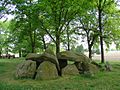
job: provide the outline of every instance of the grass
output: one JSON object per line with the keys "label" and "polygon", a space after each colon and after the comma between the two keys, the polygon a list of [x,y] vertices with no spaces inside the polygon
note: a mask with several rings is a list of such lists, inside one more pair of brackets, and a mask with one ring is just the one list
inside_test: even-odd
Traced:
{"label": "grass", "polygon": [[113,67],[113,71],[111,72],[98,72],[94,77],[90,77],[88,78],[81,75],[71,76],[67,76],[59,77],[58,79],[54,80],[45,80],[43,81],[39,80],[25,79],[19,80],[21,79],[16,79],[15,80],[14,75],[17,65],[23,61],[23,59],[9,59],[11,60],[5,59],[0,59],[0,90],[120,90],[120,61],[110,61],[110,65],[111,63]]}

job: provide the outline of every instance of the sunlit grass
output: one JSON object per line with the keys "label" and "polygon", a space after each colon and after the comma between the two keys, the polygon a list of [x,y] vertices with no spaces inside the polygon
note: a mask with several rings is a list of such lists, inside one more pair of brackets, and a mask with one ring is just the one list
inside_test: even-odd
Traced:
{"label": "sunlit grass", "polygon": [[54,80],[47,80],[41,81],[41,80],[23,79],[24,80],[16,79],[14,77],[14,73],[18,64],[22,62],[25,59],[21,58],[23,59],[0,59],[0,90],[120,90],[120,61],[110,61],[110,65],[111,63],[113,67],[113,71],[109,72],[100,72],[94,75],[96,76],[92,77],[88,77],[90,78],[85,77],[82,75],[71,76],[67,76],[59,77],[58,79]]}

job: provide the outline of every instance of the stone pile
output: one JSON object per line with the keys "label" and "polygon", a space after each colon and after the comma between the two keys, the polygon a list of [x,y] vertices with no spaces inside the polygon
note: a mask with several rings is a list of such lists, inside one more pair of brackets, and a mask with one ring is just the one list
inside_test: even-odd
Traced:
{"label": "stone pile", "polygon": [[[73,75],[86,74],[91,76],[95,74],[98,70],[99,72],[97,64],[92,62],[93,61],[86,56],[84,54],[72,52],[73,51],[65,51],[61,52],[56,55],[55,55],[53,51],[49,49],[45,49],[47,50],[42,54],[29,53],[26,57],[26,61],[25,61],[22,63],[18,65],[17,69],[16,74],[15,73],[16,78],[30,78],[38,80],[51,79],[55,79],[59,76],[68,75]],[[69,64],[69,62],[72,62],[72,64]]]}

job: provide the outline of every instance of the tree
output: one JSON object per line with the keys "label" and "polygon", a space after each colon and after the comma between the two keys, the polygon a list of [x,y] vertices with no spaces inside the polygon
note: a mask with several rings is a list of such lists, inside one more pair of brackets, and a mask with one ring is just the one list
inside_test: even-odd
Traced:
{"label": "tree", "polygon": [[114,10],[114,14],[109,14],[109,17],[104,25],[104,42],[105,42],[107,47],[110,48],[112,43],[116,44],[116,49],[118,49],[119,51],[119,48],[120,44],[119,46],[120,41],[119,43],[120,33],[120,26],[119,28],[120,22],[120,12],[119,14],[118,10]]}
{"label": "tree", "polygon": [[86,38],[87,44],[88,44],[89,58],[92,58],[92,48],[97,40],[99,35],[99,33],[97,27],[98,27],[97,24],[96,10],[94,9],[92,10],[88,10],[85,14],[81,16],[77,19],[77,23],[78,23],[80,24],[76,26],[77,30],[75,30],[75,33],[83,36],[82,37],[82,38]]}
{"label": "tree", "polygon": [[8,53],[8,49],[10,49],[10,43],[8,39],[9,35],[9,31],[8,26],[9,26],[9,22],[2,22],[1,20],[0,25],[0,56],[3,52],[6,53],[4,52]]}
{"label": "tree", "polygon": [[60,38],[62,34],[66,29],[70,22],[74,19],[78,12],[80,7],[78,6],[79,4],[77,1],[77,0],[72,1],[74,0],[45,0],[42,2],[44,6],[45,7],[43,12],[45,12],[44,15],[44,16],[47,21],[43,21],[42,24],[44,26],[45,30],[52,39],[56,46],[56,53],[60,52],[60,46],[61,38]]}
{"label": "tree", "polygon": [[74,44],[77,44],[76,40],[77,42],[77,35],[74,34],[74,29],[70,26],[72,26],[71,23],[72,25],[72,21],[69,25],[69,27],[68,25],[65,31],[65,32],[62,33],[61,38],[61,43],[63,46],[62,47],[66,48],[64,49],[70,51],[73,46],[77,46]]}
{"label": "tree", "polygon": [[[24,51],[25,52],[36,52],[41,49],[42,50],[47,48],[48,46],[46,42],[46,38],[45,37],[49,35],[50,38],[51,36],[51,40],[50,42],[55,44],[56,49],[56,53],[60,52],[60,45],[63,44],[67,47],[67,50],[70,50],[72,46],[71,42],[74,43],[73,41],[75,41],[75,40],[71,38],[76,34],[76,31],[85,38],[88,44],[89,56],[91,58],[92,51],[92,47],[99,41],[101,42],[102,59],[104,59],[103,46],[103,42],[105,42],[107,46],[111,43],[107,41],[109,40],[113,41],[113,35],[117,35],[115,36],[118,37],[117,33],[113,32],[115,31],[109,29],[118,29],[118,25],[113,26],[113,22],[112,21],[117,17],[114,15],[112,15],[115,7],[115,4],[113,0],[92,0],[86,1],[86,0],[79,2],[79,0],[2,0],[0,4],[2,7],[1,6],[0,11],[3,15],[3,13],[10,14],[14,14],[15,18],[13,24],[11,21],[11,27],[12,27],[9,32],[10,33],[8,41],[15,45],[10,47],[20,52]],[[100,38],[100,40],[98,40],[98,35]],[[107,33],[109,33],[109,36],[107,36]],[[114,42],[118,44],[118,41]],[[14,7],[14,9],[10,8]],[[79,26],[76,25],[79,24]],[[104,62],[104,60],[101,61]]]}
{"label": "tree", "polygon": [[26,38],[27,40],[28,38],[28,42],[30,46],[31,44],[30,48],[31,46],[31,51],[29,51],[33,53],[35,52],[37,40],[36,41],[38,31],[39,21],[39,7],[36,5],[39,5],[35,2],[31,0],[26,1],[24,0],[21,1],[21,0],[14,1],[14,0],[12,2],[12,4],[17,7],[15,9],[14,11],[16,23],[16,25],[15,29],[20,31],[21,36]]}
{"label": "tree", "polygon": [[101,63],[104,63],[104,53],[103,40],[103,35],[104,37],[103,32],[104,32],[103,29],[104,25],[103,21],[105,20],[103,20],[106,13],[107,12],[109,11],[108,8],[111,10],[110,8],[114,8],[115,2],[114,0],[98,0],[97,2],[98,16],[99,29],[100,35],[100,39],[101,53]]}

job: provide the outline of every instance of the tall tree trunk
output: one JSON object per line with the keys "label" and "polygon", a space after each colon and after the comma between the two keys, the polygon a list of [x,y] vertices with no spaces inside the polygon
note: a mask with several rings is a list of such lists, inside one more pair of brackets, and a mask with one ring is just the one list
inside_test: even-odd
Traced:
{"label": "tall tree trunk", "polygon": [[34,34],[31,30],[30,35],[31,47],[31,53],[35,53],[35,46],[36,40],[35,42],[36,39],[36,35],[35,37],[36,33],[34,30]]}
{"label": "tall tree trunk", "polygon": [[0,57],[2,53],[0,50]]}
{"label": "tall tree trunk", "polygon": [[33,42],[32,47],[32,51],[30,52],[35,53],[35,46]]}
{"label": "tall tree trunk", "polygon": [[89,40],[88,39],[90,37],[87,37],[88,49],[89,53],[89,58],[92,59],[92,45],[91,45]]}
{"label": "tall tree trunk", "polygon": [[22,57],[22,52],[20,48],[19,51],[19,57]]}
{"label": "tall tree trunk", "polygon": [[67,34],[67,50],[70,51],[70,36],[68,31],[68,27],[66,32]]}
{"label": "tall tree trunk", "polygon": [[88,49],[89,49],[89,58],[92,59],[92,49],[90,45]]}
{"label": "tall tree trunk", "polygon": [[8,46],[6,49],[6,54],[8,54]]}
{"label": "tall tree trunk", "polygon": [[98,12],[98,16],[99,26],[99,30],[101,35],[100,36],[100,41],[101,53],[101,63],[104,63],[104,51],[103,44],[103,40],[102,33],[103,35],[102,26],[102,21],[101,23],[102,19],[102,13],[101,4],[101,0],[99,0]]}
{"label": "tall tree trunk", "polygon": [[60,52],[60,37],[57,33],[56,36],[56,54]]}
{"label": "tall tree trunk", "polygon": [[33,35],[32,48],[32,53],[35,53],[36,43],[36,30],[33,31]]}
{"label": "tall tree trunk", "polygon": [[92,59],[92,44],[90,44],[89,32],[86,31],[87,35],[87,41],[89,54],[89,58]]}
{"label": "tall tree trunk", "polygon": [[48,48],[47,47],[45,41],[44,36],[42,36],[42,40],[44,49]]}
{"label": "tall tree trunk", "polygon": [[101,50],[101,63],[104,63],[104,51],[103,42],[103,38],[104,37],[100,36],[100,40]]}
{"label": "tall tree trunk", "polygon": [[32,36],[33,35],[30,35],[31,45],[31,53],[35,53],[35,42]]}
{"label": "tall tree trunk", "polygon": [[0,59],[2,56],[2,48],[0,48]]}

